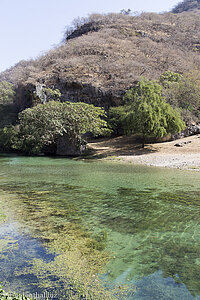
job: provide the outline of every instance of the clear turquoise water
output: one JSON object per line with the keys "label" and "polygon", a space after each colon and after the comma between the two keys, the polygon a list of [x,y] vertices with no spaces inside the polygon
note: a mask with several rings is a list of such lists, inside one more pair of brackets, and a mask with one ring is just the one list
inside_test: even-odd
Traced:
{"label": "clear turquoise water", "polygon": [[[31,291],[44,291],[37,288],[37,278],[34,274],[30,277],[13,275],[16,268],[21,269],[30,264],[31,260],[38,257],[44,260],[53,260],[54,256],[48,254],[42,240],[43,234],[36,225],[34,211],[40,208],[41,203],[47,207],[56,209],[52,219],[59,228],[55,233],[62,235],[62,222],[72,222],[94,236],[106,231],[107,237],[104,250],[110,254],[110,258],[103,271],[99,276],[103,284],[107,286],[128,284],[136,287],[136,292],[120,299],[200,299],[200,176],[200,172],[175,170],[127,165],[115,162],[79,161],[41,157],[28,157],[0,156],[0,195],[4,195],[0,200],[9,219],[1,225],[0,230],[2,239],[6,237],[12,240],[12,251],[6,249],[2,255],[1,268],[7,271],[1,272],[0,280],[7,280],[7,287],[20,291],[25,289]],[[18,243],[18,249],[13,248],[13,243]],[[9,252],[9,263],[4,257]],[[33,235],[37,230],[37,238]],[[15,217],[20,213],[20,219]],[[5,202],[5,195],[9,196]],[[32,281],[36,284],[34,289]]]}

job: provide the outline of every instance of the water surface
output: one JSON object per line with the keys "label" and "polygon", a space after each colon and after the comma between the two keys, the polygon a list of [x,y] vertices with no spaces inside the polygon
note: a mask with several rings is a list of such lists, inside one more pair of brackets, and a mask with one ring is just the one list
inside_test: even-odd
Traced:
{"label": "water surface", "polygon": [[[0,163],[0,220],[2,220],[1,209],[7,217],[0,227],[1,239],[0,281],[6,281],[6,287],[20,292],[41,293],[46,291],[53,294],[55,299],[66,299],[67,293],[72,292],[72,297],[76,297],[80,288],[77,283],[81,278],[85,279],[91,277],[102,287],[109,290],[115,287],[113,294],[117,299],[200,299],[200,190],[199,186],[200,178],[200,172],[186,171],[128,165],[120,163],[89,161],[80,161],[42,157],[30,157],[0,156]],[[93,288],[94,282],[90,283],[84,282],[84,286]],[[95,299],[102,299],[102,290]]]}

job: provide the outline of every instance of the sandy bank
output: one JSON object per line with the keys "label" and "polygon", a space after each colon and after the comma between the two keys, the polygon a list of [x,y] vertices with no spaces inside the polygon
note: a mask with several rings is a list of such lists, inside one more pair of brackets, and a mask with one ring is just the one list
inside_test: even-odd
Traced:
{"label": "sandy bank", "polygon": [[[94,156],[104,159],[118,159],[127,162],[152,166],[163,167],[177,168],[184,169],[189,169],[193,170],[200,171],[200,135],[193,136],[174,141],[162,143],[147,144],[144,149],[141,148],[141,144],[137,141],[135,137],[120,137],[109,139],[105,139],[94,141],[88,144],[95,152]],[[175,144],[180,143],[184,146],[180,147],[176,147]]]}

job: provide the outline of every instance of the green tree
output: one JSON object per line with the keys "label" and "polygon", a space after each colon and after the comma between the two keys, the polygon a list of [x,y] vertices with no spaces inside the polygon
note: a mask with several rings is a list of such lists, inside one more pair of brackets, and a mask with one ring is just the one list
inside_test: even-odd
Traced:
{"label": "green tree", "polygon": [[125,114],[123,118],[124,129],[127,134],[136,133],[142,134],[143,140],[143,148],[144,146],[146,137],[149,136],[162,137],[170,133],[174,133],[179,132],[185,127],[185,125],[177,111],[174,110],[169,104],[165,102],[165,99],[162,95],[162,87],[158,84],[152,81],[142,79],[136,86],[128,91],[125,96],[125,101],[127,102],[125,110]]}
{"label": "green tree", "polygon": [[12,150],[12,146],[16,144],[17,140],[17,133],[14,126],[7,126],[3,128],[0,128],[0,149],[4,151],[8,151]]}
{"label": "green tree", "polygon": [[46,146],[52,145],[57,143],[59,138],[65,135],[70,139],[80,141],[81,139],[81,135],[87,132],[91,132],[95,135],[102,134],[107,131],[107,122],[101,118],[106,116],[103,109],[84,103],[75,103],[67,102],[63,103],[52,101],[45,104],[41,104],[25,110],[19,114],[19,119],[20,123],[19,126],[18,141],[15,147],[20,150],[29,154],[39,154],[44,148]]}
{"label": "green tree", "polygon": [[124,134],[123,123],[124,123],[123,121],[126,114],[126,106],[120,106],[116,107],[110,107],[108,117],[108,124],[111,129],[114,133],[115,134],[119,135],[122,134],[122,135]]}
{"label": "green tree", "polygon": [[0,82],[0,104],[6,105],[7,104],[13,103],[13,100],[15,95],[14,86],[10,83],[5,81],[1,81],[3,82]]}
{"label": "green tree", "polygon": [[[198,121],[200,114],[200,109],[199,111],[200,103],[200,72],[192,72],[184,75],[178,78],[178,80],[172,80],[173,76],[167,78],[165,75],[167,72],[162,75],[160,80],[164,88],[163,92],[166,98],[166,101],[175,108],[179,108],[182,116],[186,122],[190,123],[192,121]],[[167,73],[171,73],[173,72],[169,72]],[[176,75],[178,73],[174,73]],[[164,79],[166,80],[161,80]]]}

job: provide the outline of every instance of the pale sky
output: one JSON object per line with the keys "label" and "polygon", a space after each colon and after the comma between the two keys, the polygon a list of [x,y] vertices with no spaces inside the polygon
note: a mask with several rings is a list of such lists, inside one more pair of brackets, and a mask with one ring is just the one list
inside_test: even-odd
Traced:
{"label": "pale sky", "polygon": [[171,10],[180,1],[176,0],[166,0],[164,1],[156,0],[79,0],[0,0],[0,45],[0,72],[14,65],[21,60],[26,60],[31,58],[35,58],[51,48],[62,40],[65,27],[71,24],[72,20],[77,17],[85,17],[92,13],[100,13],[119,12],[123,9],[131,9],[131,11],[160,12]]}

